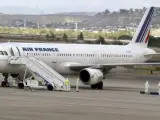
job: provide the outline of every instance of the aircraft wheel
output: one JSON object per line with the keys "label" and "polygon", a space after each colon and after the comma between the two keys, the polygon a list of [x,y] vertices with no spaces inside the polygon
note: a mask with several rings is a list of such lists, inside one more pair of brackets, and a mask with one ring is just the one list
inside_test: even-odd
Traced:
{"label": "aircraft wheel", "polygon": [[50,92],[51,91],[53,90],[53,86],[52,85],[48,85],[47,88]]}
{"label": "aircraft wheel", "polygon": [[6,87],[9,87],[9,83],[7,82],[5,83]]}
{"label": "aircraft wheel", "polygon": [[103,89],[103,82],[101,80],[101,82],[97,84],[97,89]]}
{"label": "aircraft wheel", "polygon": [[20,89],[24,89],[24,84],[22,83],[18,83],[18,88]]}
{"label": "aircraft wheel", "polygon": [[1,84],[2,87],[9,87],[9,83],[5,81],[2,81]]}
{"label": "aircraft wheel", "polygon": [[2,87],[5,87],[5,81],[2,81],[1,84]]}
{"label": "aircraft wheel", "polygon": [[97,84],[95,85],[91,85],[92,90],[93,89],[96,89],[97,88]]}

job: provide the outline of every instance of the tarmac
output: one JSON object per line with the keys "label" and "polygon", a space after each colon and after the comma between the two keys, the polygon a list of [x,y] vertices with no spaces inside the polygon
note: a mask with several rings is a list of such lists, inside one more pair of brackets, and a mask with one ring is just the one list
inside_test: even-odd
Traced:
{"label": "tarmac", "polygon": [[159,74],[154,75],[136,74],[129,72],[130,73],[124,72],[119,73],[114,71],[107,75],[104,81],[104,90],[91,90],[89,86],[85,86],[81,84],[80,87],[79,92],[76,92],[75,89],[76,78],[68,76],[71,81],[72,87],[70,92],[64,92],[41,90],[37,90],[27,91],[15,88],[4,88],[0,87],[0,120],[52,120],[50,119],[59,120],[107,120],[105,119],[112,120],[152,120],[150,119],[156,120],[160,120],[160,96],[143,95],[139,93],[142,90],[144,90],[144,83],[147,79],[151,85],[153,91],[156,91],[157,89],[156,85],[158,84],[160,76]]}

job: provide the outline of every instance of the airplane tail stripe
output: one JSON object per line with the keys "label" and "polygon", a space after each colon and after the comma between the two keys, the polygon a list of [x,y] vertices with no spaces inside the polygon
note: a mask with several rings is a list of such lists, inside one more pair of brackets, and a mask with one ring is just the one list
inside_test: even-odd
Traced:
{"label": "airplane tail stripe", "polygon": [[145,28],[142,36],[141,37],[141,41],[139,42],[144,42],[145,40],[146,35],[148,35],[147,32],[149,32],[151,22],[153,13],[155,12],[153,11],[148,19],[148,21]]}
{"label": "airplane tail stripe", "polygon": [[145,41],[145,43],[147,43],[149,39],[150,31],[149,32]]}
{"label": "airplane tail stripe", "polygon": [[145,35],[144,34],[146,30],[144,30],[148,28],[146,27],[150,26],[146,23],[150,23],[152,16],[152,15],[154,12],[154,8],[152,7],[148,14],[142,27],[140,32],[139,32],[136,42],[141,42],[141,41],[143,37],[141,37]]}
{"label": "airplane tail stripe", "polygon": [[151,26],[152,18],[154,14],[155,8],[156,7],[150,6],[152,7],[148,7],[144,14],[142,19],[141,22],[140,22],[135,34],[132,39],[132,41],[127,45],[130,47],[136,47],[134,46],[138,47],[147,48],[148,44]]}
{"label": "airplane tail stripe", "polygon": [[139,32],[136,42],[141,42],[142,38],[143,34],[144,36],[144,31],[146,30],[144,30],[147,26],[148,20],[149,22],[149,17],[153,15],[152,14],[153,9],[152,7],[148,14],[145,20],[145,22],[144,22],[140,32]]}

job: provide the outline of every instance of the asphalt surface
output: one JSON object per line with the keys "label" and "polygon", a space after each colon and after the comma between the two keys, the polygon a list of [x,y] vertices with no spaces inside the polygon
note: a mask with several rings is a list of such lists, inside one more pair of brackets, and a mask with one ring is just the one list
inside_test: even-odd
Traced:
{"label": "asphalt surface", "polygon": [[70,92],[62,92],[42,90],[36,90],[28,91],[22,90],[15,88],[0,88],[0,120],[53,120],[51,119],[58,120],[107,120],[105,119],[112,120],[152,120],[150,119],[156,120],[160,120],[160,96],[143,95],[138,92],[144,89],[144,83],[147,79],[151,85],[153,91],[156,91],[157,89],[156,85],[160,76],[159,74],[153,75],[152,76],[141,74],[142,75],[131,73],[127,73],[120,71],[122,72],[120,73],[112,71],[112,72],[106,76],[109,77],[104,80],[104,90],[91,90],[89,86],[79,85],[81,86],[79,92],[75,92],[75,88],[74,87],[76,82],[76,78],[68,76],[71,81],[73,87]]}

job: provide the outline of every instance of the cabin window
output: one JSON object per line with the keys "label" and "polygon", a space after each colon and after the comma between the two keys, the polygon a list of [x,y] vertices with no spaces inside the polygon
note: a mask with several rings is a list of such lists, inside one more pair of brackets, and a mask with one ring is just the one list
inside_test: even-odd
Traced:
{"label": "cabin window", "polygon": [[0,50],[0,55],[4,55],[5,54],[1,51]]}
{"label": "cabin window", "polygon": [[4,53],[5,55],[9,55],[8,54],[5,50]]}

